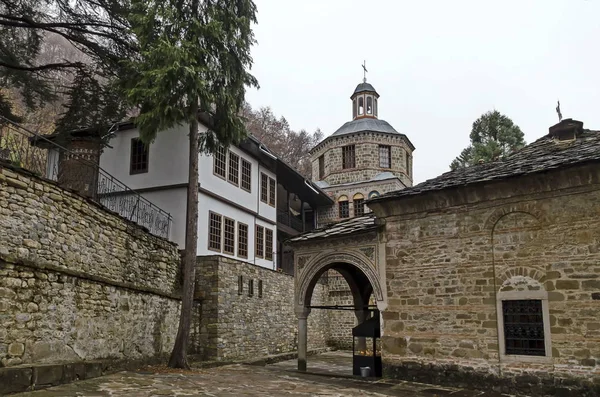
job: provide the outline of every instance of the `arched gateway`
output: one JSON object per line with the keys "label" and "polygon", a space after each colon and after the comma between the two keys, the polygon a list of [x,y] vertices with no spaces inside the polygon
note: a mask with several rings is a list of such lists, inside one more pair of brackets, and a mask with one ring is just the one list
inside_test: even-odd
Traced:
{"label": "arched gateway", "polygon": [[[353,299],[353,309],[359,324],[367,319],[373,310],[369,310],[369,302],[375,302],[377,309],[381,310],[385,309],[385,293],[381,275],[384,270],[382,261],[384,256],[379,253],[383,246],[378,242],[377,227],[374,216],[364,216],[340,223],[331,228],[318,230],[293,239],[289,242],[294,245],[295,259],[295,309],[298,320],[298,370],[305,371],[307,367],[307,319],[311,311],[311,300],[314,288],[321,276],[329,270],[334,270],[341,274],[349,286]],[[343,233],[346,227],[352,227],[352,233]]]}

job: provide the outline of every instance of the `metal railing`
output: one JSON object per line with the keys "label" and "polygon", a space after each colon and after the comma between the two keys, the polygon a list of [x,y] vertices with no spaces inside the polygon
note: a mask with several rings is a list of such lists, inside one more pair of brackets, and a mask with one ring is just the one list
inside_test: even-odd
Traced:
{"label": "metal railing", "polygon": [[90,198],[110,210],[117,213],[121,216],[146,228],[153,234],[168,239],[171,221],[170,214],[156,206],[107,172],[99,166],[101,143],[93,141],[86,141],[78,148],[68,149],[45,136],[36,133],[0,115],[4,125],[0,127],[0,160],[29,171],[39,176],[57,182],[59,186],[73,190],[86,197]]}

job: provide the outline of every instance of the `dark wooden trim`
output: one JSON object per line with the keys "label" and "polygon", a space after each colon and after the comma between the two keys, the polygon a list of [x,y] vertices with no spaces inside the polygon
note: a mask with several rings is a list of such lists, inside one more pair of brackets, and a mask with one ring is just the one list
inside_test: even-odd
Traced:
{"label": "dark wooden trim", "polygon": [[[135,138],[131,138],[130,151],[130,169],[129,174],[132,175],[140,174],[144,173],[148,173],[149,169],[149,145],[144,144],[139,137],[133,137]],[[146,165],[145,169],[140,170],[136,170],[134,171],[132,167],[133,163],[133,149],[134,141],[138,141],[143,145],[145,150],[147,151],[146,156]]]}
{"label": "dark wooden trim", "polygon": [[271,225],[276,226],[276,222],[260,215],[258,213],[247,208],[228,199],[218,195],[200,186],[199,188],[199,192],[207,195],[229,205],[254,216],[259,219]]}

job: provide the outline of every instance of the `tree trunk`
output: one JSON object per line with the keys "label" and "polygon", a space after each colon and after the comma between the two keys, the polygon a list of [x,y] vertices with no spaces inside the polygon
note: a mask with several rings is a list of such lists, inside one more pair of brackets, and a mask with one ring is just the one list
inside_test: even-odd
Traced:
{"label": "tree trunk", "polygon": [[183,263],[183,286],[181,310],[179,325],[176,340],[169,361],[169,367],[174,368],[182,368],[189,369],[189,365],[187,361],[187,351],[190,332],[195,281],[195,266],[197,254],[198,226],[198,194],[199,174],[198,170],[199,154],[199,139],[197,114],[198,110],[198,102],[191,105],[191,112],[194,116],[190,124],[189,136],[190,140],[189,165],[189,171],[187,195],[186,230],[186,239]]}

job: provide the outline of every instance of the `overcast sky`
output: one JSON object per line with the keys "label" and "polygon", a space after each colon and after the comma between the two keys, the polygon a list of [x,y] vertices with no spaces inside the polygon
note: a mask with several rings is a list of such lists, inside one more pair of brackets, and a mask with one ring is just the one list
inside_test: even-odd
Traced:
{"label": "overcast sky", "polygon": [[379,116],[408,137],[416,147],[414,158],[414,182],[421,182],[447,171],[451,162],[467,144],[472,122],[486,111],[495,109],[507,115],[524,131],[526,140],[530,142],[546,134],[549,126],[557,122],[556,101],[560,98],[563,116],[582,120],[587,128],[600,130],[600,0],[436,0],[361,0],[255,0],[258,8],[258,25],[254,27],[258,44],[253,50],[254,66],[252,70],[262,88],[248,92],[247,99],[253,107],[270,106],[278,116],[284,115],[294,129],[322,130],[327,137],[351,117],[351,93],[363,77],[361,65],[366,58],[369,81],[380,93]]}

